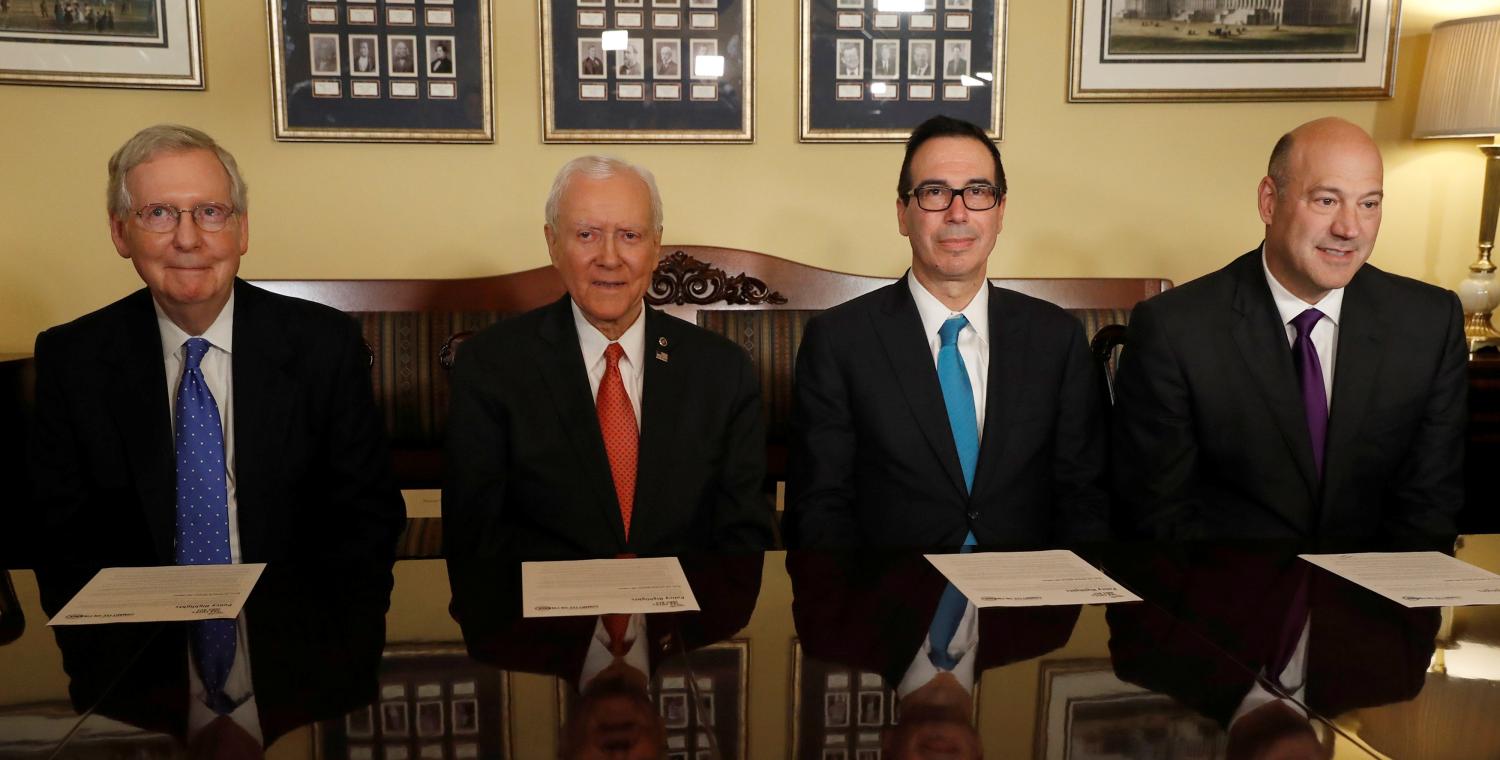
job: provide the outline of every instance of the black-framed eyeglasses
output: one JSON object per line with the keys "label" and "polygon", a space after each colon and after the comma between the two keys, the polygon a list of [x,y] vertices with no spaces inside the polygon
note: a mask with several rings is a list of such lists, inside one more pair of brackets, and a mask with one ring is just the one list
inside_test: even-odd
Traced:
{"label": "black-framed eyeglasses", "polygon": [[172,232],[179,226],[181,216],[185,214],[191,216],[196,226],[203,232],[215,232],[223,230],[236,212],[232,207],[217,203],[203,203],[195,206],[191,209],[181,209],[169,204],[149,204],[134,212],[139,224],[146,230],[159,233]]}
{"label": "black-framed eyeglasses", "polygon": [[962,195],[965,207],[971,211],[984,211],[994,208],[999,202],[1001,195],[999,188],[991,184],[977,183],[960,188],[954,188],[938,184],[921,185],[908,192],[907,197],[915,200],[922,210],[936,212],[949,210],[955,196]]}

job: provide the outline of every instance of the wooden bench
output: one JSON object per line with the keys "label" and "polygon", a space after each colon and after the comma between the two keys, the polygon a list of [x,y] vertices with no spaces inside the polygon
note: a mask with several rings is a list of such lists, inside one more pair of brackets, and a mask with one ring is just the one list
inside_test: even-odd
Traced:
{"label": "wooden bench", "polygon": [[[452,280],[268,280],[255,283],[272,291],[323,303],[351,314],[359,321],[371,354],[375,391],[391,440],[398,481],[403,488],[435,488],[442,482],[441,456],[449,395],[445,367],[461,337],[501,319],[553,302],[565,292],[560,278],[550,266],[504,275]],[[651,305],[728,337],[746,349],[760,376],[768,431],[768,482],[784,479],[794,360],[807,320],[818,312],[891,283],[894,278],[855,275],[832,271],[757,252],[707,246],[666,246],[646,298]],[[1152,278],[1027,278],[992,280],[995,284],[1056,303],[1077,316],[1089,337],[1127,321],[1131,307],[1171,286],[1169,281]]]}

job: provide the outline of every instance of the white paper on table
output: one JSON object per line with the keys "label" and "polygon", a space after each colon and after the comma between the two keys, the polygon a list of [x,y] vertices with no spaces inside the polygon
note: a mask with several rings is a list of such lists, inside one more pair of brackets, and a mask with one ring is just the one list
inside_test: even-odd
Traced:
{"label": "white paper on table", "polygon": [[522,570],[523,616],[528,618],[610,614],[654,613],[699,610],[700,608],[679,562],[675,557],[539,562],[523,562]]}
{"label": "white paper on table", "polygon": [[1013,607],[1109,603],[1142,600],[1069,550],[1049,550],[1030,552],[997,552],[924,555],[953,585],[978,607],[1008,606]]}
{"label": "white paper on table", "polygon": [[1419,552],[1356,553],[1346,554],[1303,554],[1299,556],[1311,563],[1410,608],[1441,606],[1500,605],[1500,576],[1439,552]]}
{"label": "white paper on table", "polygon": [[48,622],[48,626],[133,622],[164,622],[236,618],[266,566],[262,563],[240,564],[115,568],[102,569]]}

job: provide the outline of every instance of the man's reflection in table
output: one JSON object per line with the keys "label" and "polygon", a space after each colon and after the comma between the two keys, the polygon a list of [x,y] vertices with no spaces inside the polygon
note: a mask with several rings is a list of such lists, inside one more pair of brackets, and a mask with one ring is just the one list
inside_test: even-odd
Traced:
{"label": "man's reflection in table", "polygon": [[1297,546],[1184,546],[1165,551],[1136,553],[1136,560],[1111,569],[1161,605],[1117,605],[1108,610],[1111,655],[1119,678],[1170,695],[1227,728],[1229,758],[1328,758],[1333,737],[1319,735],[1307,710],[1329,721],[1350,710],[1412,699],[1421,691],[1432,655],[1440,616],[1436,609],[1407,609],[1297,559]]}
{"label": "man's reflection in table", "polygon": [[[263,574],[243,609],[240,656],[235,667],[236,708],[221,715],[200,702],[204,691],[196,681],[188,653],[189,623],[58,626],[52,629],[70,679],[69,692],[73,708],[178,738],[190,757],[259,757],[284,734],[303,725],[340,716],[375,699],[391,583],[390,562],[365,568],[272,564]],[[91,577],[96,568],[76,570],[39,570],[37,575],[44,606],[50,616]]]}
{"label": "man's reflection in table", "polygon": [[948,581],[922,555],[866,555],[858,557],[802,552],[789,554],[786,562],[794,590],[793,615],[803,650],[811,657],[881,674],[899,698],[900,723],[886,727],[882,736],[883,757],[892,760],[908,758],[979,758],[984,754],[974,725],[974,689],[984,671],[1021,660],[1038,657],[1067,643],[1081,609],[1077,606],[1026,608],[966,608],[948,651],[963,653],[951,667],[938,666],[930,656],[929,629]]}
{"label": "man's reflection in table", "polygon": [[560,756],[569,759],[662,758],[666,750],[667,725],[650,696],[651,676],[663,661],[729,638],[748,624],[760,589],[763,554],[702,555],[679,558],[700,607],[700,612],[536,618],[522,618],[520,562],[508,557],[447,562],[453,597],[449,612],[460,625],[470,657],[505,670],[551,675],[568,682],[578,700],[562,732]]}

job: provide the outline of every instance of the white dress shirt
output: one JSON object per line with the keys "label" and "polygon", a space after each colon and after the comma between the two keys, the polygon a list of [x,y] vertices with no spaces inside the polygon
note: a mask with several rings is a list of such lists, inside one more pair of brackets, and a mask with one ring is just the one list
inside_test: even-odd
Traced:
{"label": "white dress shirt", "polygon": [[[232,359],[234,299],[233,293],[214,322],[199,336],[190,335],[171,320],[153,299],[163,349],[171,429],[175,430],[176,395],[182,378],[185,342],[192,337],[202,337],[212,345],[200,362],[200,367],[219,413],[225,450],[228,526],[231,563],[241,563],[237,513],[233,416]],[[232,701],[242,703],[228,716],[254,738],[264,744],[252,687],[244,612],[238,618],[236,655],[224,687],[225,695]],[[189,736],[194,736],[218,716],[204,703],[204,687],[189,647],[188,660],[190,696],[188,722]]]}
{"label": "white dress shirt", "polygon": [[1306,711],[1297,704],[1304,699],[1306,688],[1306,662],[1310,621],[1303,628],[1297,644],[1292,655],[1277,680],[1288,688],[1290,700],[1271,693],[1262,680],[1268,676],[1264,667],[1260,670],[1259,676],[1232,716],[1229,724],[1231,728],[1237,722],[1248,713],[1272,701],[1280,701],[1299,714],[1306,715]]}
{"label": "white dress shirt", "polygon": [[[941,347],[940,329],[947,320],[961,314],[969,321],[958,335],[957,346],[973,391],[977,431],[982,440],[986,403],[990,329],[988,303],[989,293],[988,282],[984,283],[967,305],[959,312],[952,311],[919,282],[914,273],[908,272],[907,280],[936,368]],[[973,602],[967,602],[963,616],[949,648],[950,653],[960,659],[952,672],[962,685],[972,693],[974,660],[977,643],[977,613]],[[939,671],[929,660],[930,642],[926,637],[897,688],[898,695],[902,697],[929,682]]]}
{"label": "white dress shirt", "polygon": [[[974,687],[974,673],[978,642],[977,629],[977,609],[970,601],[948,647],[949,654],[958,660],[952,672],[961,685],[972,695]],[[929,636],[924,636],[920,647],[896,689],[898,697],[904,698],[912,692],[928,683],[941,672],[930,660],[931,644]]]}
{"label": "white dress shirt", "polygon": [[[624,352],[619,364],[622,381],[637,421],[637,429],[640,429],[645,344],[644,321],[645,308],[644,304],[635,321],[617,340]],[[592,398],[597,399],[600,385],[607,367],[604,352],[611,341],[588,321],[576,303],[570,301],[583,359],[590,385]]]}
{"label": "white dress shirt", "polygon": [[1262,263],[1268,285],[1287,335],[1289,347],[1295,343],[1297,332],[1292,320],[1309,308],[1318,308],[1324,315],[1313,327],[1310,337],[1320,362],[1325,389],[1325,398],[1330,408],[1337,351],[1338,333],[1344,288],[1330,290],[1317,304],[1309,304],[1294,295],[1273,276],[1265,262],[1265,254],[1262,248]]}
{"label": "white dress shirt", "polygon": [[969,323],[958,335],[958,347],[973,390],[977,427],[982,440],[984,427],[989,351],[990,326],[988,322],[988,282],[984,284],[961,312],[953,312],[924,288],[912,273],[908,273],[907,280],[929,344],[935,368],[941,346],[939,331],[946,319],[963,314]]}
{"label": "white dress shirt", "polygon": [[[603,624],[603,616],[597,618],[593,635],[586,653],[579,680],[579,693],[586,691],[588,686],[598,675],[614,661],[614,656],[609,647],[609,635]],[[640,672],[649,674],[649,657],[646,631],[645,614],[630,614],[626,634],[627,651],[623,658],[626,663]]]}
{"label": "white dress shirt", "polygon": [[223,434],[231,562],[241,563],[237,514],[235,451],[233,417],[232,355],[234,299],[232,295],[214,322],[199,336],[191,336],[172,321],[154,301],[164,357],[170,427],[175,431],[176,396],[183,375],[184,345],[190,337],[202,337],[212,345],[200,362],[200,367],[218,410]]}
{"label": "white dress shirt", "polygon": [[[1321,365],[1326,402],[1331,406],[1338,337],[1338,328],[1344,292],[1343,288],[1331,290],[1316,304],[1309,304],[1293,294],[1274,277],[1266,263],[1266,257],[1262,246],[1262,264],[1268,286],[1285,330],[1289,347],[1295,344],[1297,332],[1292,320],[1309,308],[1318,308],[1324,315],[1313,327],[1310,338]],[[1302,630],[1293,653],[1282,673],[1275,679],[1289,687],[1293,699],[1300,699],[1305,692],[1305,671],[1310,618]],[[1280,700],[1299,713],[1306,714],[1297,704],[1274,695],[1258,680],[1244,698],[1230,720],[1231,726],[1246,714],[1272,701]],[[1259,675],[1263,678],[1269,676],[1263,668]]]}

